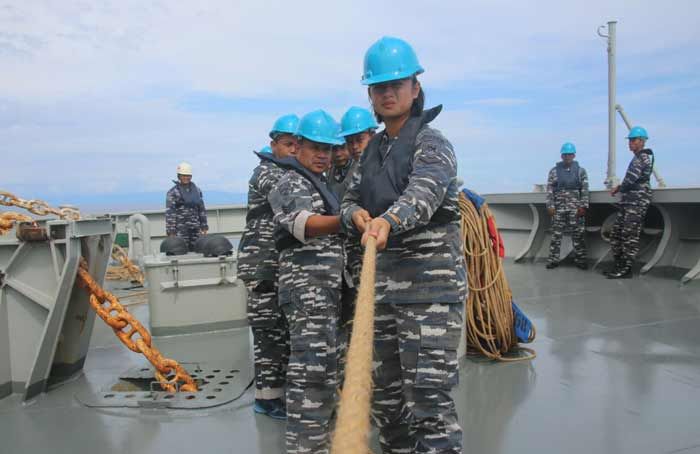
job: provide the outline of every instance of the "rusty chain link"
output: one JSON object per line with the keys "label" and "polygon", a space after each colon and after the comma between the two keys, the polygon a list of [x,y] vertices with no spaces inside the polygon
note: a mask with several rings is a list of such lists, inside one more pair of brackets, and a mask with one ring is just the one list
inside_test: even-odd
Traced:
{"label": "rusty chain link", "polygon": [[[135,352],[143,354],[156,369],[155,376],[162,387],[169,392],[176,392],[177,388],[174,383],[181,384],[178,390],[188,392],[196,392],[198,388],[194,380],[177,361],[163,357],[159,350],[152,346],[151,336],[147,329],[122,306],[117,297],[102,288],[90,275],[87,270],[87,264],[82,257],[78,273],[78,283],[90,293],[90,304],[96,312],[112,329],[126,347]],[[172,380],[168,380],[166,376],[174,371],[175,375]]]}
{"label": "rusty chain link", "polygon": [[[74,220],[79,220],[81,217],[80,211],[72,207],[62,207],[58,209],[50,207],[46,202],[38,199],[27,200],[20,198],[9,192],[0,190],[0,205],[24,208],[34,214],[41,216],[52,214],[57,216],[61,219]],[[126,270],[131,279],[142,284],[144,283],[144,277],[141,271],[128,257],[126,251],[115,243],[112,250],[112,257],[119,262],[122,267]],[[33,221],[33,219],[27,217],[12,219],[12,215],[8,214],[7,219],[0,219],[0,234],[4,234],[11,229],[14,222],[18,221]]]}
{"label": "rusty chain link", "polygon": [[120,246],[114,243],[112,251],[112,258],[118,261],[132,279],[133,280],[139,282],[142,286],[144,283],[144,278],[143,274],[139,268],[129,259],[126,251]]}
{"label": "rusty chain link", "polygon": [[[197,392],[198,388],[194,380],[178,362],[172,359],[164,358],[158,349],[152,346],[151,336],[147,329],[122,306],[116,296],[105,290],[90,276],[85,259],[81,258],[77,276],[78,284],[89,292],[89,302],[98,315],[113,329],[116,335],[126,347],[135,352],[143,354],[156,369],[155,376],[162,388],[169,392],[174,392],[178,390],[188,392]],[[5,191],[0,191],[0,205],[20,207],[40,216],[52,214],[66,220],[80,220],[80,211],[72,207],[52,208],[45,202],[40,200],[25,200]],[[114,245],[111,256],[118,260],[136,280],[143,284],[143,275],[138,267],[129,260],[125,250],[118,245]],[[33,222],[33,218],[17,213],[2,213],[0,217],[0,235],[12,228],[14,222]],[[176,375],[169,381],[167,375],[174,371]],[[129,328],[128,332],[123,330]]]}
{"label": "rusty chain link", "polygon": [[44,201],[35,199],[29,200],[25,200],[18,197],[11,193],[4,191],[0,191],[0,205],[9,206],[13,206],[23,208],[34,214],[41,216],[45,216],[52,214],[57,216],[62,219],[72,220],[76,220],[80,219],[80,212],[77,208],[69,207],[52,208]]}
{"label": "rusty chain link", "polygon": [[9,212],[0,213],[0,235],[3,235],[10,231],[16,222],[33,222],[34,220],[30,217],[19,213]]}

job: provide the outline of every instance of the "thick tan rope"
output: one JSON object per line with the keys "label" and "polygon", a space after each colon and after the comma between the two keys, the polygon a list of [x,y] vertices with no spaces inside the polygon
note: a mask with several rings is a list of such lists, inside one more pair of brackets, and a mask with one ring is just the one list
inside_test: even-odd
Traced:
{"label": "thick tan rope", "polygon": [[355,311],[351,341],[348,353],[345,380],[342,391],[336,427],[332,443],[331,454],[365,454],[369,452],[370,415],[372,386],[372,366],[374,327],[375,282],[376,260],[376,239],[370,236],[364,251],[359,291]]}
{"label": "thick tan rope", "polygon": [[[468,275],[469,294],[467,298],[465,316],[467,349],[468,353],[479,353],[489,358],[504,361],[509,361],[534,358],[535,354],[533,350],[518,346],[514,325],[514,316],[512,306],[512,293],[504,273],[502,261],[497,252],[500,240],[496,234],[495,244],[491,240],[488,228],[488,219],[493,217],[485,202],[478,212],[473,204],[461,193],[459,204],[462,217],[462,235]],[[530,355],[526,357],[509,358],[503,355],[518,350],[526,350]],[[530,340],[534,340],[535,332],[533,328]]]}

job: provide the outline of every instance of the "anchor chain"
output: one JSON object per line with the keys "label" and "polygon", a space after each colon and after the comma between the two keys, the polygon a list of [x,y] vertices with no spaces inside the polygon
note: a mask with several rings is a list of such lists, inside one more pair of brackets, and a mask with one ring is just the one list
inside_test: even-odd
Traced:
{"label": "anchor chain", "polygon": [[[160,351],[152,345],[151,336],[147,329],[122,306],[116,296],[105,290],[92,278],[87,269],[87,262],[81,256],[76,283],[88,291],[90,305],[96,312],[113,330],[122,343],[132,351],[143,354],[155,368],[155,377],[162,388],[169,392],[183,391],[188,392],[197,392],[198,388],[194,380],[177,361],[164,357]],[[72,207],[52,208],[46,202],[39,200],[25,200],[5,191],[0,191],[0,205],[19,207],[41,216],[52,214],[62,219],[80,220],[80,211]],[[129,260],[125,250],[115,244],[111,255],[124,266],[130,274],[143,284],[143,276],[138,267]],[[14,222],[33,222],[33,218],[17,213],[1,213],[0,218],[0,235],[13,227]],[[166,376],[175,373],[171,380]]]}
{"label": "anchor chain", "polygon": [[[73,220],[80,220],[81,216],[80,212],[77,208],[69,207],[51,208],[47,202],[37,199],[25,200],[9,192],[0,190],[0,205],[23,208],[34,214],[41,216],[46,216],[50,214],[57,215],[60,219]],[[144,277],[141,271],[128,257],[126,251],[114,243],[112,251],[112,258],[119,262],[131,279],[142,284],[144,283]],[[33,222],[34,220],[21,214],[7,213],[0,215],[0,236],[8,232],[16,221],[25,222]]]}
{"label": "anchor chain", "polygon": [[12,229],[13,225],[17,222],[33,222],[34,220],[30,217],[19,213],[9,212],[0,213],[0,235],[3,235]]}
{"label": "anchor chain", "polygon": [[57,216],[62,219],[72,220],[76,220],[80,219],[80,212],[77,208],[69,207],[52,208],[44,201],[35,199],[29,200],[25,200],[18,197],[11,193],[4,191],[0,191],[0,205],[9,206],[13,206],[23,208],[34,214],[41,216],[46,216],[52,214]]}
{"label": "anchor chain", "polygon": [[[80,266],[78,272],[78,283],[90,293],[90,304],[96,312],[114,331],[117,336],[127,348],[135,352],[143,354],[156,369],[155,376],[165,390],[172,392],[178,391],[174,383],[184,383],[178,388],[182,391],[195,392],[199,389],[194,380],[177,361],[163,357],[159,350],[152,346],[151,336],[147,329],[122,306],[117,297],[105,290],[91,277],[87,270],[87,262],[81,258]],[[172,380],[168,380],[166,376],[174,371],[175,375]]]}
{"label": "anchor chain", "polygon": [[126,251],[120,246],[114,243],[112,251],[112,258],[118,261],[123,269],[125,269],[127,274],[130,276],[133,281],[136,281],[142,285],[144,284],[144,278],[143,274],[139,268],[129,259]]}

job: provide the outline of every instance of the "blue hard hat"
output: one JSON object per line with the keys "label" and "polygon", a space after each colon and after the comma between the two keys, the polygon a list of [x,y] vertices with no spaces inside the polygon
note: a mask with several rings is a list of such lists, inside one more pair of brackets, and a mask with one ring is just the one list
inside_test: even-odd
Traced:
{"label": "blue hard hat", "polygon": [[630,131],[628,136],[627,137],[628,139],[641,138],[645,140],[648,140],[648,136],[647,132],[645,128],[638,126],[634,126]]}
{"label": "blue hard hat", "polygon": [[569,142],[567,142],[562,145],[561,150],[561,154],[576,154],[576,148],[574,144]]}
{"label": "blue hard hat", "polygon": [[405,41],[401,39],[392,37],[382,37],[367,50],[364,59],[364,67],[362,79],[362,85],[371,85],[393,80],[404,79],[424,72],[412,47]]}
{"label": "blue hard hat", "polygon": [[338,123],[326,112],[322,110],[317,110],[304,115],[301,119],[298,126],[297,135],[306,139],[316,142],[334,145],[342,145],[345,141],[338,137],[339,127]]}
{"label": "blue hard hat", "polygon": [[359,133],[371,129],[377,129],[378,125],[373,114],[366,109],[358,107],[351,107],[343,116],[341,120],[341,132],[338,134],[343,137]]}
{"label": "blue hard hat", "polygon": [[259,152],[262,153],[264,153],[273,154],[272,149],[271,150],[270,146],[265,146],[261,148]]}
{"label": "blue hard hat", "polygon": [[294,114],[289,114],[281,117],[276,120],[269,134],[272,139],[277,134],[296,134],[299,122],[298,116]]}

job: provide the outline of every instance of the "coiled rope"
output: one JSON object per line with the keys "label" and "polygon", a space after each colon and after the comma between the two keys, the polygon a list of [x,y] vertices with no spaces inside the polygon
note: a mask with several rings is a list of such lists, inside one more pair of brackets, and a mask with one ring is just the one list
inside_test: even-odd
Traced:
{"label": "coiled rope", "polygon": [[[535,350],[519,346],[514,327],[514,316],[512,304],[512,293],[504,273],[502,261],[498,254],[501,239],[497,232],[492,240],[487,223],[491,217],[494,227],[495,222],[486,202],[477,210],[474,205],[464,194],[460,192],[459,206],[462,217],[462,233],[464,250],[467,266],[469,292],[466,304],[465,316],[467,349],[467,354],[480,354],[489,358],[502,361],[516,361],[535,358]],[[503,355],[523,349],[529,356],[507,357]],[[533,341],[536,334],[533,325],[530,335],[529,341]]]}

